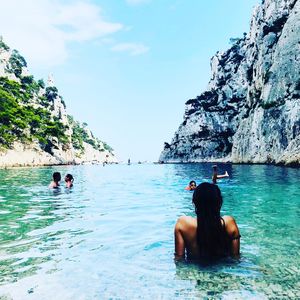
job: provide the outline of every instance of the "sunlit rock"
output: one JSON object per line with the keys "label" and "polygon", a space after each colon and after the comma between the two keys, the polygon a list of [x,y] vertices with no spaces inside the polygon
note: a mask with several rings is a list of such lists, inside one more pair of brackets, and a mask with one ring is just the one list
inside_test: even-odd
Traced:
{"label": "sunlit rock", "polygon": [[179,127],[171,143],[166,143],[159,159],[166,162],[183,162],[224,161],[242,163],[259,163],[300,164],[300,2],[293,0],[266,0],[260,6],[255,7],[250,26],[250,32],[239,39],[232,39],[232,47],[223,53],[219,52],[211,59],[211,66],[212,74],[207,90],[195,99],[187,100],[183,123]]}

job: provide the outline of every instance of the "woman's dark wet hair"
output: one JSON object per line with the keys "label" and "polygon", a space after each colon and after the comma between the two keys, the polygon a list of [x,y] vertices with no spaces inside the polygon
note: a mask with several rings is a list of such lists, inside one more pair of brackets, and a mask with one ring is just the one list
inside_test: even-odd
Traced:
{"label": "woman's dark wet hair", "polygon": [[54,172],[53,175],[53,180],[56,181],[60,181],[61,180],[61,176],[60,172]]}
{"label": "woman's dark wet hair", "polygon": [[220,212],[223,201],[220,189],[217,185],[205,182],[200,184],[195,190],[193,196],[193,202],[195,206],[195,212],[197,216],[197,242],[201,251],[201,256],[212,257],[217,257],[225,255],[227,250],[226,247],[226,242],[224,222],[221,217]]}
{"label": "woman's dark wet hair", "polygon": [[196,187],[196,182],[193,180],[189,182],[189,186],[190,185],[194,184]]}
{"label": "woman's dark wet hair", "polygon": [[70,181],[72,181],[73,183],[74,179],[73,176],[71,174],[68,174],[64,177],[66,178]]}
{"label": "woman's dark wet hair", "polygon": [[66,174],[65,178],[66,178],[71,181],[75,180],[74,179],[72,175],[70,174]]}

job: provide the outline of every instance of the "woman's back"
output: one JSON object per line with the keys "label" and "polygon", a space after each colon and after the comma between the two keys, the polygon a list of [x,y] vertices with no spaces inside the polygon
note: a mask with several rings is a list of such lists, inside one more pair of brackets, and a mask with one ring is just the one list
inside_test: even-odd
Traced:
{"label": "woman's back", "polygon": [[223,257],[227,255],[231,255],[235,256],[239,254],[239,230],[233,218],[229,216],[221,217],[220,212],[223,200],[218,186],[210,183],[202,183],[195,189],[193,196],[193,202],[195,206],[195,212],[198,218],[194,218],[185,216],[179,218],[175,227],[175,256],[178,258],[187,256],[188,259],[209,258],[216,258]]}
{"label": "woman's back", "polygon": [[[197,232],[197,219],[192,217],[187,216],[183,216],[178,219],[175,228],[175,255],[179,257],[185,257],[185,252],[181,250],[183,249],[182,244],[183,242],[187,258],[192,260],[199,259],[205,257],[210,256],[210,253],[205,253],[205,249],[198,243]],[[218,254],[216,255],[211,255],[221,257],[230,255],[233,256],[239,256],[239,231],[234,219],[230,216],[225,216],[221,218],[224,220],[224,244],[219,246],[220,247],[213,252]]]}

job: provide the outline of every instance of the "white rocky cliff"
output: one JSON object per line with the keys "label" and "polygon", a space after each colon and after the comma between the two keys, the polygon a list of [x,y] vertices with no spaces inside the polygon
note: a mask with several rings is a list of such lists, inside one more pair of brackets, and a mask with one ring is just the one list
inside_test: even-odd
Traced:
{"label": "white rocky cliff", "polygon": [[171,143],[166,143],[160,157],[160,161],[173,162],[227,161],[237,163],[270,163],[290,165],[300,165],[300,0],[264,0],[261,5],[255,8],[250,25],[250,32],[240,39],[235,39],[232,47],[224,53],[217,53],[211,60],[212,75],[207,90],[195,99],[187,100],[184,119]]}
{"label": "white rocky cliff", "polygon": [[52,76],[48,81],[46,86],[42,80],[35,81],[33,77],[29,75],[25,59],[16,51],[9,48],[0,37],[0,135],[0,167],[21,166],[37,166],[44,165],[118,162],[111,147],[93,136],[85,123],[82,124],[74,120],[71,116],[67,115],[66,106],[56,87],[54,85]]}

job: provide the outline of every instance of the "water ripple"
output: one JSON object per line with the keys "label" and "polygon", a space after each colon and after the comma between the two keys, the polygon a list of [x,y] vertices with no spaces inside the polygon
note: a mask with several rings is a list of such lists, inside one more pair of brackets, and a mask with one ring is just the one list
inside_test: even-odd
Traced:
{"label": "water ripple", "polygon": [[[224,199],[222,213],[233,215],[236,219],[242,235],[241,244],[242,257],[239,261],[224,261],[212,266],[206,266],[188,263],[174,263],[173,258],[174,247],[173,230],[177,218],[181,215],[193,215],[192,194],[183,189],[192,178],[198,182],[211,180],[211,164],[192,164],[188,165],[148,165],[116,166],[70,166],[0,170],[0,298],[5,295],[14,299],[50,299],[54,291],[61,299],[115,299],[156,298],[160,299],[193,298],[239,299],[300,298],[298,286],[300,270],[299,245],[300,188],[298,182],[300,170],[268,166],[248,166],[220,165],[220,171],[228,170],[231,180],[223,180],[219,183]],[[75,186],[71,191],[62,187],[56,191],[47,189],[53,170],[75,175]]]}

